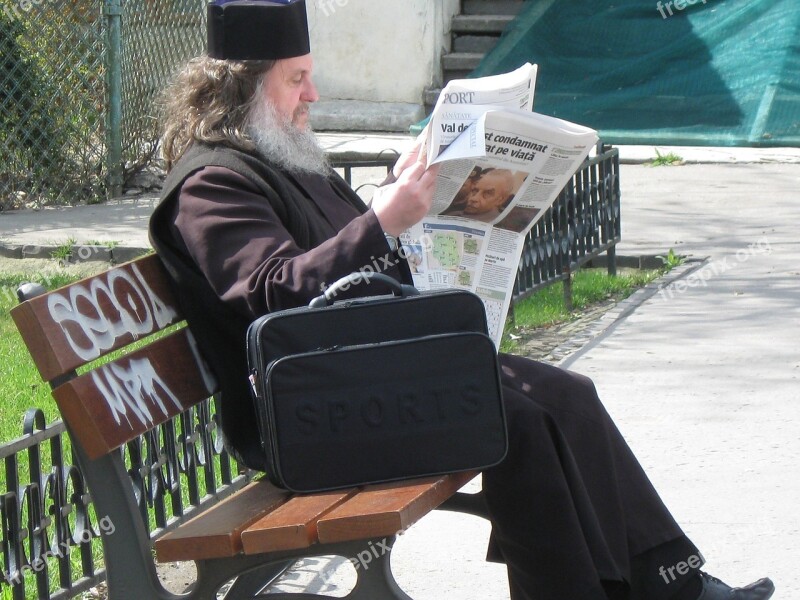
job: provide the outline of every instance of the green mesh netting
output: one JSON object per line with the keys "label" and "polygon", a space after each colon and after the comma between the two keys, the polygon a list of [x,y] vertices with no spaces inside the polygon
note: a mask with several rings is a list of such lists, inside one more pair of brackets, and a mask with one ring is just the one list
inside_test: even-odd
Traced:
{"label": "green mesh netting", "polygon": [[530,0],[493,51],[486,56],[472,76],[481,76],[509,71],[528,61],[540,64],[534,110],[597,128],[605,142],[621,144],[800,146],[800,0],[610,0]]}

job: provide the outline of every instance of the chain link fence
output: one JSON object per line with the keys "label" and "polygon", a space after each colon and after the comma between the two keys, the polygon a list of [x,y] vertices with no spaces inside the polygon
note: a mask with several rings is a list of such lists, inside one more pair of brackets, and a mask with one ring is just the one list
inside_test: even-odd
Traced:
{"label": "chain link fence", "polygon": [[122,115],[122,159],[124,166],[124,183],[128,183],[130,176],[150,164],[157,149],[159,133],[155,102],[160,91],[173,71],[188,59],[203,53],[206,48],[205,24],[207,0],[133,0],[123,2],[122,27],[122,48],[121,75],[123,108]]}
{"label": "chain link fence", "polygon": [[157,147],[158,133],[156,96],[174,69],[190,57],[202,53],[205,47],[205,0],[0,0],[0,208],[100,202],[121,193],[125,184],[152,161]]}

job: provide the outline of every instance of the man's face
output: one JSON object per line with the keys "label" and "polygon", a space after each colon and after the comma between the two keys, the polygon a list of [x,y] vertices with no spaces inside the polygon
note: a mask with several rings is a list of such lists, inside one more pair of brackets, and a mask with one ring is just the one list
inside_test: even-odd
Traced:
{"label": "man's face", "polygon": [[289,120],[298,128],[304,129],[308,126],[309,105],[320,98],[312,79],[313,61],[311,53],[300,57],[278,60],[265,76],[264,87],[266,98],[271,101],[279,115]]}
{"label": "man's face", "polygon": [[499,208],[507,199],[510,193],[507,178],[490,172],[481,177],[474,183],[463,212],[472,215],[485,213]]}

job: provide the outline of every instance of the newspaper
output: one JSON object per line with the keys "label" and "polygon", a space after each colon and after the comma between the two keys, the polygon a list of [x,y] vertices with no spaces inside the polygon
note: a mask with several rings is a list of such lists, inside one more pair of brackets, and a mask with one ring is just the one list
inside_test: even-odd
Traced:
{"label": "newspaper", "polygon": [[529,112],[533,110],[533,103],[538,66],[527,63],[514,71],[509,73],[469,80],[453,80],[442,90],[432,113],[429,125],[425,131],[428,166],[434,163],[441,152],[448,146],[489,108],[502,109],[517,109]]}
{"label": "newspaper", "polygon": [[[424,219],[401,236],[416,288],[423,290],[450,287],[460,287],[475,292],[485,303],[490,337],[499,345],[513,294],[514,284],[526,234],[543,215],[596,144],[598,137],[594,130],[562,120],[531,112],[536,72],[536,65],[526,65],[512,73],[480,79],[454,81],[443,90],[429,123],[424,141],[429,164],[441,163],[432,208]],[[456,100],[473,100],[472,104],[450,102]]]}

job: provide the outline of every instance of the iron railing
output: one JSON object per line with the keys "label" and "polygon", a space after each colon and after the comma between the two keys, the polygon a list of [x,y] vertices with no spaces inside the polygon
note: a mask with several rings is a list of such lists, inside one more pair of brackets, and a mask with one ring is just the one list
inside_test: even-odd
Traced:
{"label": "iron railing", "polygon": [[[5,487],[0,489],[0,518],[2,525],[0,544],[2,575],[1,587],[10,586],[10,598],[17,600],[34,597],[39,599],[66,600],[88,590],[106,579],[99,536],[115,526],[106,517],[98,519],[93,510],[90,492],[72,454],[62,420],[46,426],[43,412],[33,408],[24,416],[23,437],[0,447],[0,456],[4,469]],[[209,399],[123,447],[122,451],[142,518],[153,539],[173,529],[199,511],[242,487],[250,478],[250,473],[241,471],[223,448],[214,399]]]}
{"label": "iron railing", "polygon": [[563,281],[567,306],[571,307],[571,273],[606,251],[608,257],[607,267],[610,274],[616,274],[615,248],[621,237],[621,201],[619,171],[619,150],[599,143],[596,155],[586,160],[563,189],[555,202],[529,232],[518,268],[514,299],[518,301],[557,281]]}

